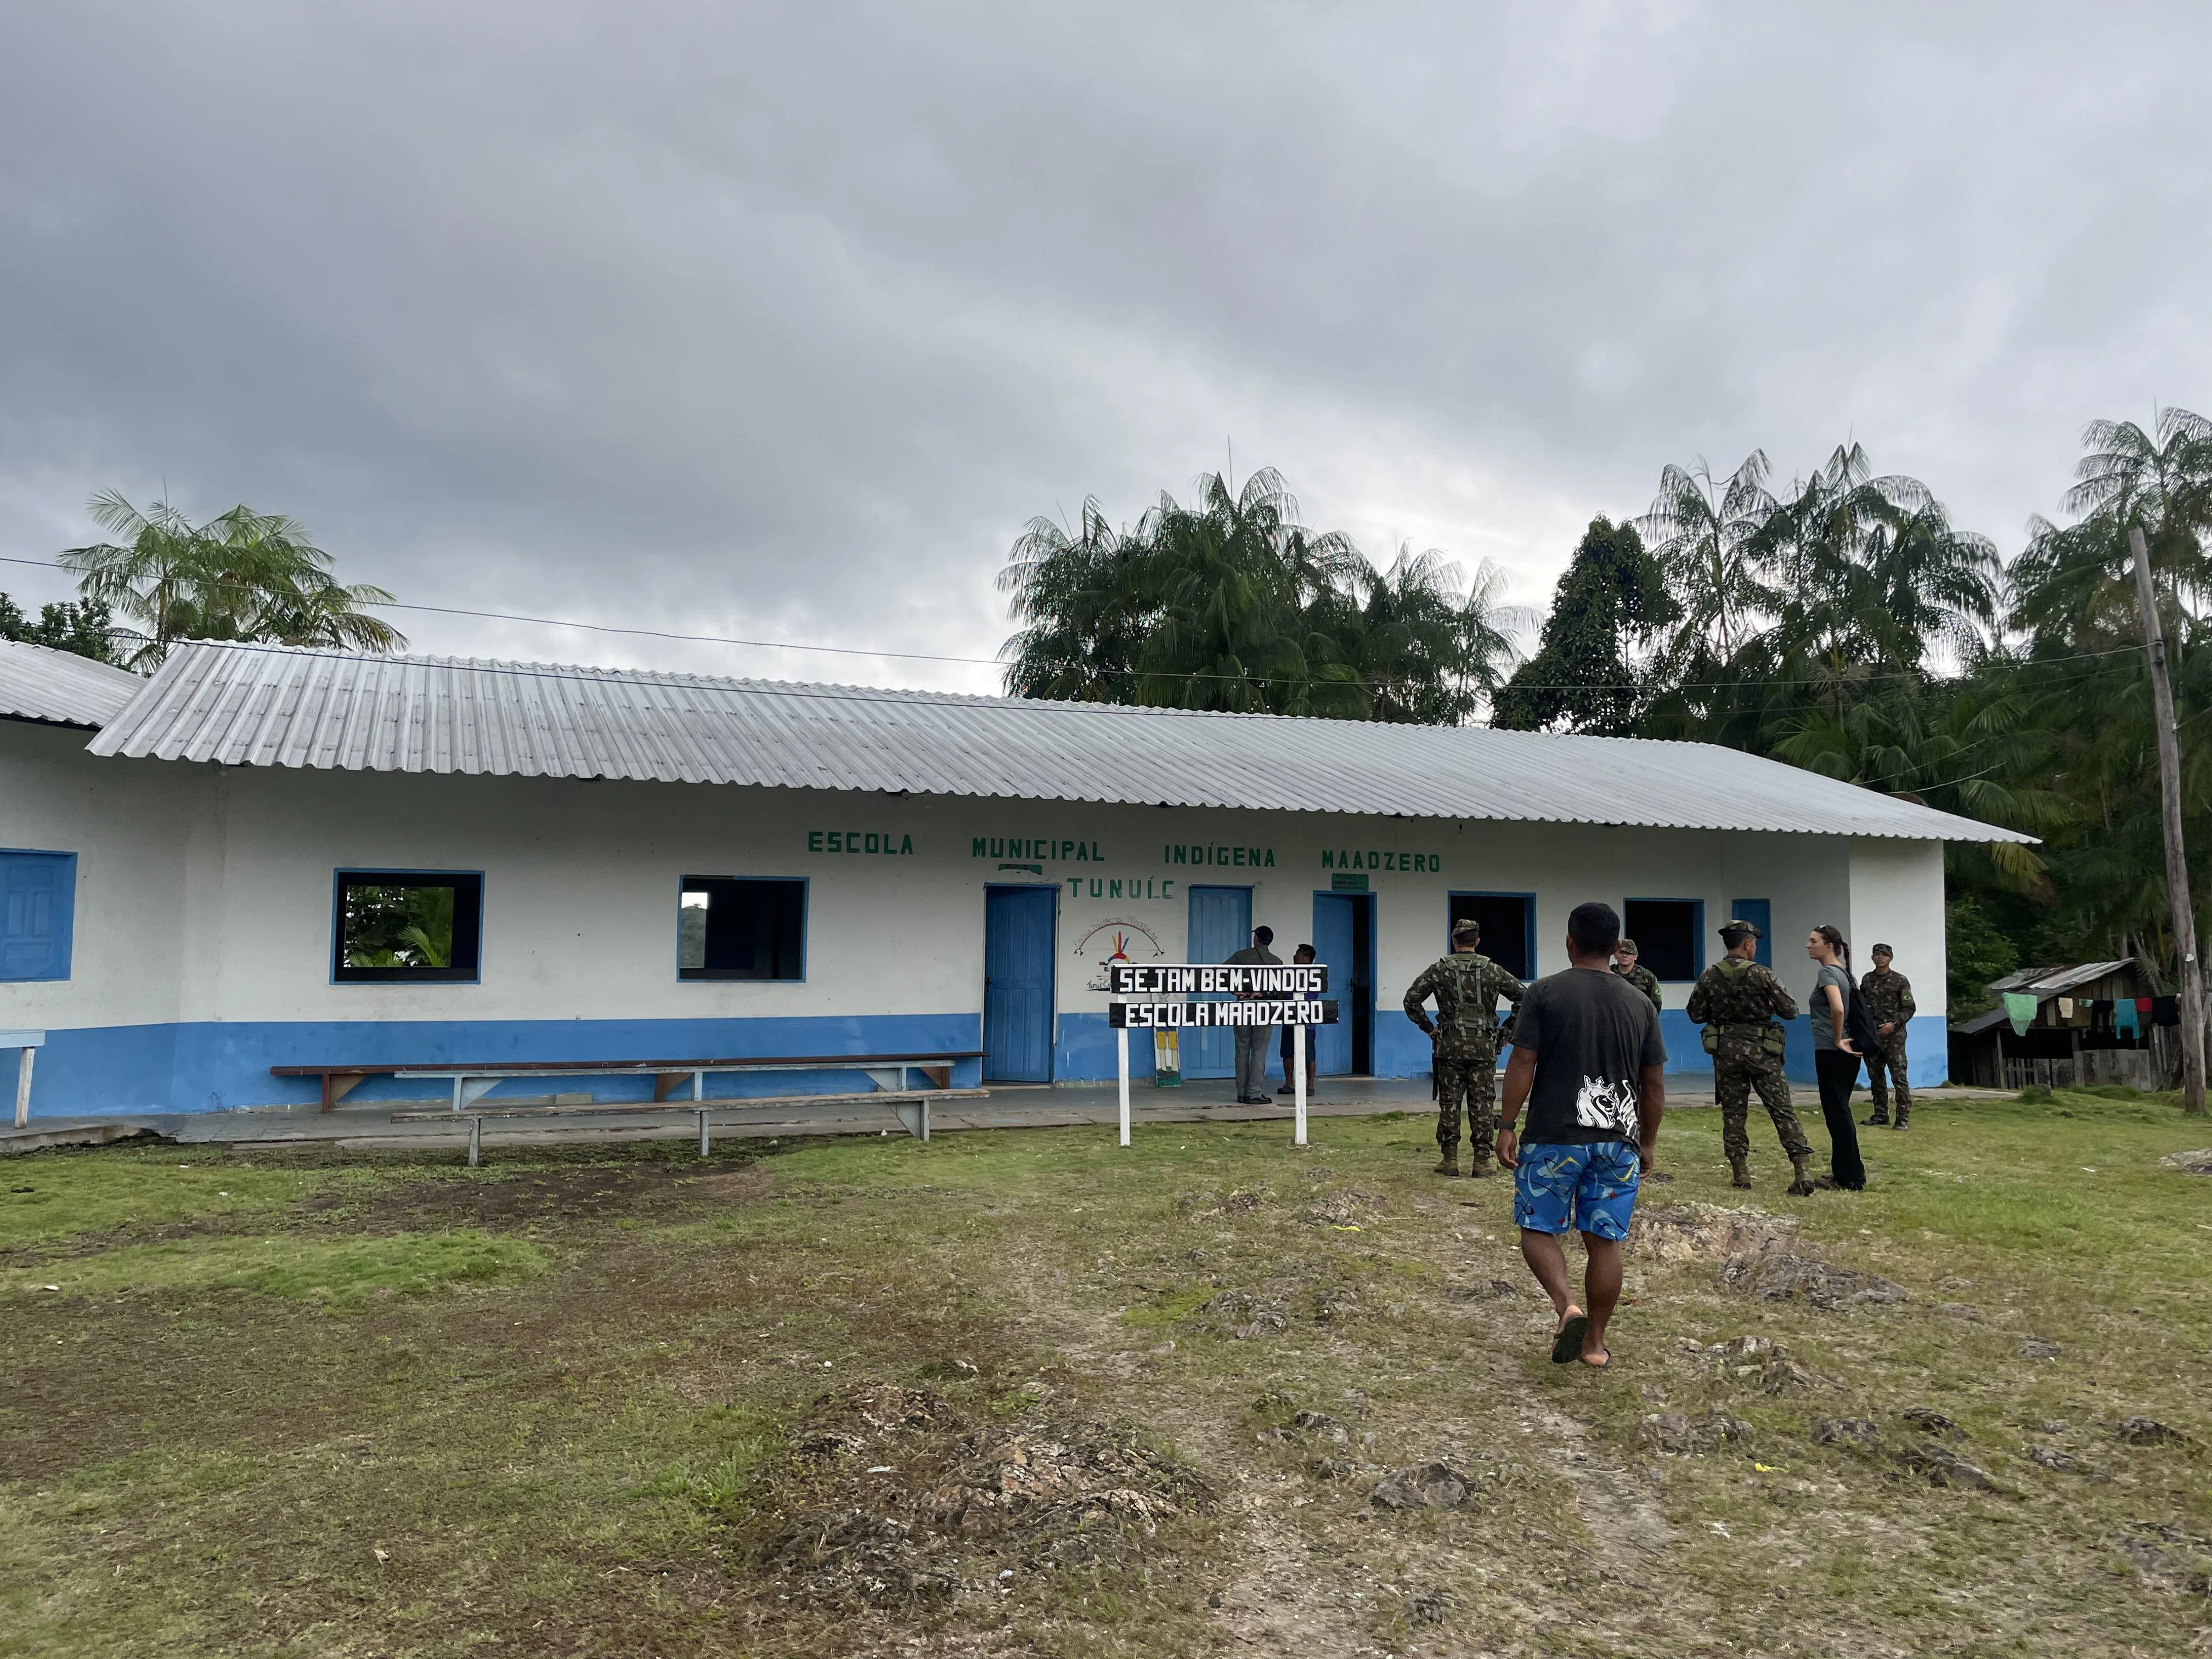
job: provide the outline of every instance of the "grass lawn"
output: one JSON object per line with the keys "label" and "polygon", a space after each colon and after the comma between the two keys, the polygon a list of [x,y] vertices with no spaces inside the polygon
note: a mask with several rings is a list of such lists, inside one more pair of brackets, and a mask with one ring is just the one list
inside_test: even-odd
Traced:
{"label": "grass lawn", "polygon": [[1870,1190],[1792,1200],[1770,1130],[1754,1122],[1755,1190],[1730,1192],[1712,1110],[1669,1118],[1605,1374],[1548,1364],[1549,1313],[1519,1261],[1505,1182],[1439,1181],[1423,1119],[1328,1120],[1303,1152],[1276,1124],[1143,1127],[1127,1152],[1095,1129],[771,1144],[727,1142],[704,1162],[678,1142],[494,1153],[473,1172],[447,1156],[127,1146],[33,1155],[0,1164],[0,1655],[851,1655],[860,1654],[2165,1655],[2212,1652],[2207,1270],[2212,1264],[2212,1181],[2159,1163],[2212,1138],[2164,1100],[2069,1092],[2036,1102],[1922,1106],[1908,1134],[1866,1130]]}

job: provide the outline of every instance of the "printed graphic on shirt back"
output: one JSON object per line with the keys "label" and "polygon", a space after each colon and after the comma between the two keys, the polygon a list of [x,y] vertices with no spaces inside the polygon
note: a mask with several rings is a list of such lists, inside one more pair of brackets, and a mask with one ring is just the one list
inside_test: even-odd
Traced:
{"label": "printed graphic on shirt back", "polygon": [[1583,1077],[1576,1099],[1577,1123],[1583,1128],[1613,1131],[1624,1134],[1633,1134],[1638,1124],[1636,1090],[1627,1082],[1614,1084],[1598,1078]]}

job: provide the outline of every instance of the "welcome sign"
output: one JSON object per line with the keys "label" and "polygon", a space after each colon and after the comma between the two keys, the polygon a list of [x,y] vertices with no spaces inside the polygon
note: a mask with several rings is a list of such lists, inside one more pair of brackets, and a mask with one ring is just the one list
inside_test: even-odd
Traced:
{"label": "welcome sign", "polygon": [[1233,996],[1279,998],[1321,995],[1329,988],[1326,964],[1139,964],[1127,962],[1111,964],[1109,988],[1114,995],[1126,997],[1224,994]]}

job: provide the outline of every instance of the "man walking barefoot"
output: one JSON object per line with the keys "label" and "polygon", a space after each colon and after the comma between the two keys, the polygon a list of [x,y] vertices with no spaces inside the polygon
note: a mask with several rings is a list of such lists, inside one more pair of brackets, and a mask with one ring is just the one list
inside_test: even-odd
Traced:
{"label": "man walking barefoot", "polygon": [[[1570,915],[1566,946],[1571,967],[1530,985],[1522,1001],[1505,1080],[1496,1152],[1500,1164],[1516,1171],[1515,1215],[1525,1261],[1550,1297],[1559,1318],[1552,1347],[1553,1360],[1601,1369],[1611,1361],[1605,1334],[1622,1287],[1621,1246],[1628,1236],[1640,1175],[1651,1168],[1664,1105],[1664,1052],[1657,1012],[1642,992],[1612,970],[1610,960],[1620,936],[1620,918],[1608,904],[1579,905]],[[1561,1238],[1571,1225],[1582,1233],[1586,1255],[1585,1309],[1573,1300]],[[1528,1106],[1528,1143],[1516,1146],[1516,1127],[1524,1102]]]}

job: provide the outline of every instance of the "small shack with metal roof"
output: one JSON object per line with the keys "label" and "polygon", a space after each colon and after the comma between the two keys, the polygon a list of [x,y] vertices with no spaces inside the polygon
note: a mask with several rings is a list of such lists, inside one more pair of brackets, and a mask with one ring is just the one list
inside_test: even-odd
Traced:
{"label": "small shack with metal roof", "polygon": [[[1953,1025],[1949,1036],[1951,1078],[1962,1085],[2008,1089],[2120,1085],[2145,1089],[2160,1088],[2173,1060],[2175,1044],[2169,1028],[2160,1027],[2137,1005],[2157,998],[2154,981],[2141,962],[2131,958],[2076,964],[2043,965],[2019,970],[1990,984],[1997,1005]],[[2033,998],[2034,1011],[2018,1030],[2006,996]],[[2120,1016],[2122,1003],[2134,1010],[2131,1018]]]}
{"label": "small shack with metal roof", "polygon": [[[963,1054],[953,1080],[1069,1081],[1113,1074],[1105,975],[1114,961],[1220,960],[1266,924],[1279,952],[1310,939],[1330,966],[1345,1018],[1321,1036],[1322,1074],[1420,1075],[1431,1052],[1399,1001],[1462,916],[1481,921],[1485,951],[1526,978],[1563,968],[1565,915],[1584,899],[1615,903],[1662,983],[1664,1036],[1680,1070],[1709,1069],[1682,1006],[1730,914],[1761,921],[1771,963],[1802,1000],[1814,978],[1802,941],[1820,922],[1892,944],[1919,998],[1911,1043],[1917,1080],[1944,1076],[1943,843],[2027,837],[1729,749],[1704,744],[1146,708],[577,667],[191,642],[143,680],[94,665],[65,726],[52,688],[0,724],[0,848],[52,896],[0,994],[48,1036],[34,1111],[204,1109],[313,1098],[292,1067],[638,1062],[651,1058]],[[1185,1075],[1226,1075],[1228,1032],[1191,1033]],[[794,1079],[731,1074],[714,1088],[789,1091]],[[1792,1030],[1791,1070],[1810,1076],[1809,1028]],[[433,1088],[381,1080],[395,1099]]]}

